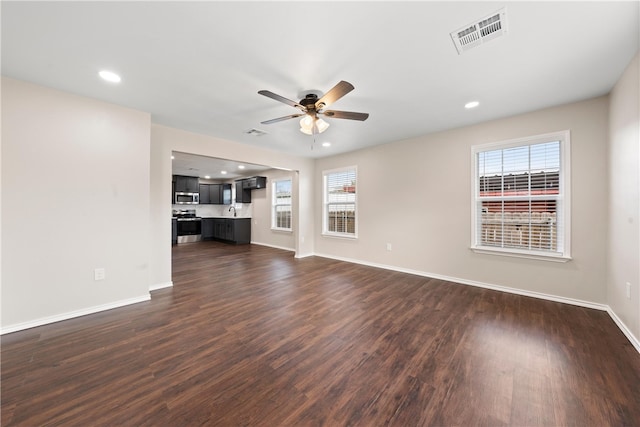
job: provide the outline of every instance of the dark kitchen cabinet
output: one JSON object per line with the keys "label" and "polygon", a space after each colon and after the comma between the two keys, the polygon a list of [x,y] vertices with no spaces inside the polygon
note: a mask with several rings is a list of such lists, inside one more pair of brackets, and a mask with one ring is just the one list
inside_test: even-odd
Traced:
{"label": "dark kitchen cabinet", "polygon": [[214,219],[213,221],[214,229],[213,234],[213,238],[221,240],[226,240],[226,220],[224,219]]}
{"label": "dark kitchen cabinet", "polygon": [[213,239],[238,244],[246,244],[251,242],[251,218],[202,218],[202,236],[203,240],[209,240]]}
{"label": "dark kitchen cabinet", "polygon": [[228,220],[233,223],[232,237],[232,241],[238,244],[247,244],[251,242],[251,218],[242,218],[240,219]]}
{"label": "dark kitchen cabinet", "polygon": [[247,189],[251,190],[265,188],[266,186],[266,177],[260,176],[257,176],[249,178],[243,180],[243,189]]}
{"label": "dark kitchen cabinet", "polygon": [[177,244],[177,219],[172,219],[172,244]]}
{"label": "dark kitchen cabinet", "polygon": [[202,226],[201,228],[202,240],[210,240],[214,238],[214,223],[215,219],[211,218],[203,218],[201,222]]}
{"label": "dark kitchen cabinet", "polygon": [[231,204],[231,184],[199,184],[200,201],[198,202],[201,204],[224,204],[226,205]]}
{"label": "dark kitchen cabinet", "polygon": [[248,188],[244,188],[243,183],[244,185],[244,180],[240,180],[235,182],[236,188],[236,203],[251,203],[251,190]]}
{"label": "dark kitchen cabinet", "polygon": [[232,202],[232,185],[230,184],[221,184],[221,188],[220,192],[221,196],[221,204],[226,205],[230,205]]}
{"label": "dark kitchen cabinet", "polygon": [[179,175],[175,175],[175,192],[199,193],[199,181],[198,177],[183,176]]}
{"label": "dark kitchen cabinet", "polygon": [[199,184],[199,204],[211,204],[210,191],[210,185],[208,184]]}

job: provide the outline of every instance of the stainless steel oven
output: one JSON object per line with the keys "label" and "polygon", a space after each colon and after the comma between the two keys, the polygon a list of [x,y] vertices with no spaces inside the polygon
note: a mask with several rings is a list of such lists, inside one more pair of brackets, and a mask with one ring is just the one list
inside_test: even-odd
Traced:
{"label": "stainless steel oven", "polygon": [[196,217],[195,210],[187,209],[189,210],[182,210],[174,211],[174,215],[177,220],[177,244],[186,243],[201,241],[201,217]]}

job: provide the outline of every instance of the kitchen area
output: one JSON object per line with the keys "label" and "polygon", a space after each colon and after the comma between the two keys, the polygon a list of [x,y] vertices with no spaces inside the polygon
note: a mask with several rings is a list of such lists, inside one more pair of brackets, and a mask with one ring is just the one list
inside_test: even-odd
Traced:
{"label": "kitchen area", "polygon": [[247,244],[251,242],[252,214],[252,196],[265,199],[267,177],[259,175],[247,175],[251,173],[260,173],[270,169],[264,166],[238,163],[220,159],[215,159],[181,153],[173,153],[172,158],[174,162],[172,181],[172,245],[198,242],[205,240],[214,240],[231,244]]}

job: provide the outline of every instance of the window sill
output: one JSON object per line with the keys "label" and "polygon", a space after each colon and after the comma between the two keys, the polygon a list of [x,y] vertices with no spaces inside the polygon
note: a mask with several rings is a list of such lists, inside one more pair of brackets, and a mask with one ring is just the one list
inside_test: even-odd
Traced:
{"label": "window sill", "polygon": [[275,227],[271,227],[271,231],[287,233],[292,233],[292,229],[280,228]]}
{"label": "window sill", "polygon": [[345,234],[337,233],[323,232],[322,235],[324,237],[338,238],[350,240],[357,240],[357,235],[353,234]]}
{"label": "window sill", "polygon": [[512,249],[508,249],[487,247],[473,247],[469,248],[474,252],[483,254],[503,256],[538,260],[559,263],[565,263],[573,259],[569,256],[552,254],[542,252],[522,251]]}

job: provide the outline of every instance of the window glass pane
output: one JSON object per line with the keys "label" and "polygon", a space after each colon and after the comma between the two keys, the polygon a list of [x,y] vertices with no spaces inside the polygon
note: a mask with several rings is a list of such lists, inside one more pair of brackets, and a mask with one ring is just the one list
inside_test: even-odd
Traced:
{"label": "window glass pane", "polygon": [[355,233],[355,206],[352,204],[329,204],[327,213],[328,217],[327,226],[328,224],[328,231],[339,233]]}
{"label": "window glass pane", "polygon": [[356,168],[324,173],[324,199],[323,222],[323,232],[330,233],[344,234],[355,236],[356,232]]}
{"label": "window glass pane", "polygon": [[272,227],[282,229],[291,230],[292,226],[292,209],[291,205],[292,201],[292,180],[281,180],[279,181],[275,181],[273,187],[273,194]]}
{"label": "window glass pane", "polygon": [[327,175],[327,203],[348,202],[355,202],[356,188],[356,178],[354,169],[349,171],[343,171]]}
{"label": "window glass pane", "polygon": [[563,241],[564,231],[560,216],[563,202],[561,187],[561,140],[552,140],[548,142],[529,144],[525,142],[519,146],[508,146],[503,149],[494,149],[476,152],[476,167],[477,191],[475,237],[477,246],[561,253],[564,247]]}
{"label": "window glass pane", "polygon": [[285,181],[276,181],[275,190],[276,204],[291,204],[291,183],[290,179]]}

